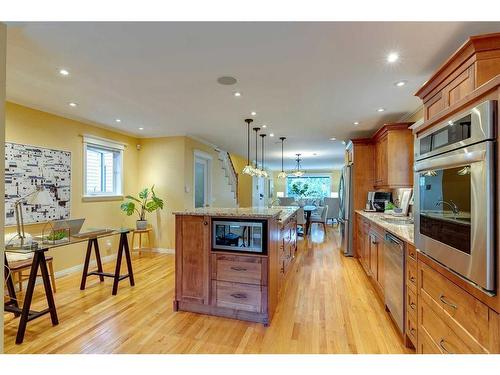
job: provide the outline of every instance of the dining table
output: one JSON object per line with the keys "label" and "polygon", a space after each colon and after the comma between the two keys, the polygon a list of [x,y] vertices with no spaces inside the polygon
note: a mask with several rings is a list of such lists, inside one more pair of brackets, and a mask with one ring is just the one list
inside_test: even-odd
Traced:
{"label": "dining table", "polygon": [[310,224],[311,226],[311,218],[312,212],[316,210],[317,208],[316,206],[312,205],[305,205],[303,208],[304,212],[306,216],[305,231],[305,235],[307,236],[309,232]]}

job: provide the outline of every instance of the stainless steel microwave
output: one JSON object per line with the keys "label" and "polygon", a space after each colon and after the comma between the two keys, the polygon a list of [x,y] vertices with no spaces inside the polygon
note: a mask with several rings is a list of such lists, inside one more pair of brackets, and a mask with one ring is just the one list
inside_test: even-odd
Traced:
{"label": "stainless steel microwave", "polygon": [[212,249],[225,251],[249,253],[267,254],[267,221],[263,220],[247,220],[219,219],[212,221]]}
{"label": "stainless steel microwave", "polygon": [[450,119],[420,135],[415,142],[415,241],[418,249],[481,288],[490,291],[495,291],[495,245],[496,237],[495,222],[496,218],[495,197],[495,155],[496,151],[495,130],[497,126],[497,101],[487,101]]}

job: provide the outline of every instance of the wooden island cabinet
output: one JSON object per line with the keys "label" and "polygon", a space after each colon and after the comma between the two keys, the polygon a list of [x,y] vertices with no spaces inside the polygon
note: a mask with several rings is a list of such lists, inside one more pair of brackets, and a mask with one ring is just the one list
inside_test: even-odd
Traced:
{"label": "wooden island cabinet", "polygon": [[[175,264],[176,276],[175,297],[173,305],[175,311],[187,311],[270,324],[276,306],[280,297],[280,291],[285,283],[287,272],[295,256],[296,248],[296,208],[264,209],[207,209],[195,209],[190,212],[176,212],[176,253]],[[236,241],[231,248],[221,249],[214,245],[214,221],[235,221],[242,224],[255,221],[262,223],[262,237],[256,237],[262,245],[262,251],[248,251]]]}

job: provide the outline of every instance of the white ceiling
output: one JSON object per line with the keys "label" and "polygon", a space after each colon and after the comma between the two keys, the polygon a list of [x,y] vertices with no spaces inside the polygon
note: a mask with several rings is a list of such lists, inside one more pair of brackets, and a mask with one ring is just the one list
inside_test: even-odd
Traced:
{"label": "white ceiling", "polygon": [[[467,23],[463,22],[413,23],[336,22],[326,23],[218,23],[90,23],[12,23],[8,25],[7,88],[8,100],[71,118],[90,121],[143,137],[190,135],[202,138],[228,151],[246,155],[246,125],[242,120],[257,110],[256,125],[268,124],[267,132],[277,135],[267,145],[268,165],[276,169],[280,166],[279,135],[288,137],[285,145],[286,169],[294,166],[294,154],[299,151],[304,155],[303,168],[308,169],[338,168],[343,162],[343,146],[339,140],[368,135],[385,122],[396,121],[419,107],[420,101],[412,95],[442,62],[471,35],[500,31],[500,23]],[[232,75],[238,79],[236,86],[222,86],[215,81],[221,75]],[[401,57],[398,63],[391,65],[384,60],[390,51],[397,51]],[[57,73],[60,68],[67,68],[71,74],[64,78]],[[393,85],[398,80],[407,80],[408,84],[400,89]],[[233,91],[241,91],[242,97],[234,98]],[[79,103],[75,109],[67,105],[72,101]],[[377,113],[379,107],[387,108],[386,112]],[[360,121],[360,126],[353,126],[353,121]],[[336,137],[339,141],[331,142],[329,137]]]}

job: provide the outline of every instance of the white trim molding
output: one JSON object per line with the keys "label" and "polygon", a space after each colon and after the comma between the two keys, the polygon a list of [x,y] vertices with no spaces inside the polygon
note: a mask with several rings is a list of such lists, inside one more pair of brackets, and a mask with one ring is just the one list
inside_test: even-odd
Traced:
{"label": "white trim molding", "polygon": [[84,134],[80,136],[82,136],[83,140],[84,143],[88,143],[92,144],[119,150],[124,150],[128,145],[129,144],[118,141],[113,140],[92,135],[88,134]]}

